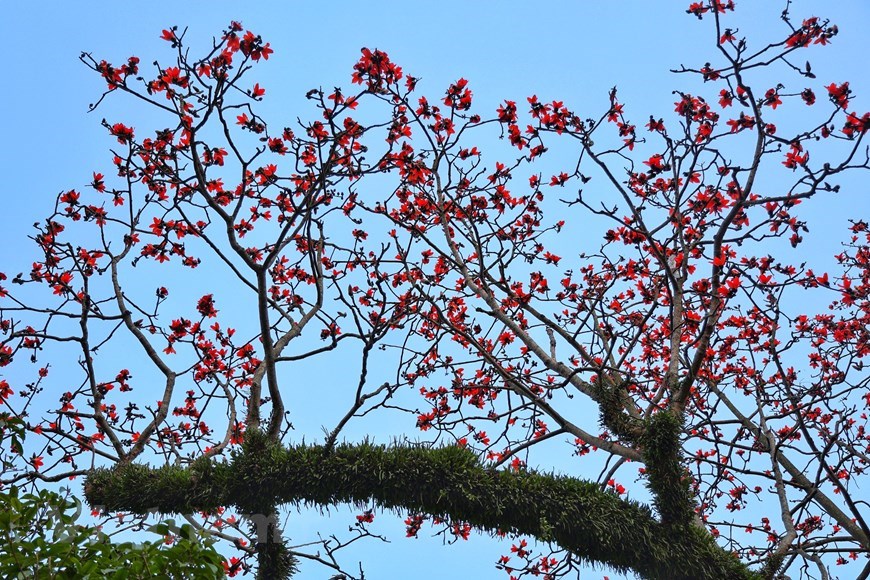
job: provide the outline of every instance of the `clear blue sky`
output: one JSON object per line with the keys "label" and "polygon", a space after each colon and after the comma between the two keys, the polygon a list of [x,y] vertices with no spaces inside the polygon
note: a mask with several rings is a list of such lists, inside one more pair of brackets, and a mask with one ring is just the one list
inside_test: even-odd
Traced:
{"label": "clear blue sky", "polygon": [[[283,117],[288,124],[305,113],[303,95],[311,87],[349,86],[350,70],[363,46],[383,49],[409,73],[422,78],[421,92],[435,98],[457,77],[469,79],[478,108],[493,110],[502,99],[522,101],[529,95],[562,100],[579,113],[595,116],[607,109],[607,91],[615,84],[639,123],[651,113],[667,117],[673,109],[672,90],[684,82],[667,71],[682,64],[698,66],[713,58],[709,22],[700,23],[684,12],[689,1],[488,1],[392,2],[378,0],[366,2],[85,2],[13,2],[7,8],[5,80],[0,99],[3,125],[0,168],[4,209],[0,234],[0,270],[10,274],[28,270],[36,255],[26,237],[32,224],[50,212],[58,191],[86,186],[93,171],[107,171],[111,141],[99,123],[103,115],[120,121],[130,100],[116,100],[91,115],[86,111],[105,85],[77,60],[82,50],[115,63],[135,53],[147,66],[152,60],[169,56],[158,34],[169,25],[189,26],[188,45],[204,46],[233,19],[269,40],[276,54],[255,74],[269,92],[269,121]],[[368,578],[406,578],[414,571],[421,577],[502,578],[491,564],[510,548],[479,537],[452,547],[441,547],[441,539],[404,540],[400,520],[383,515],[380,530],[390,534],[392,544],[368,543],[372,555],[364,557]],[[826,83],[849,80],[859,102],[868,103],[870,77],[866,73],[870,4],[864,0],[794,1],[793,14],[829,16],[842,30],[831,48],[812,51],[813,68]],[[785,2],[743,0],[733,21],[750,39],[771,30],[784,31],[777,17]],[[820,213],[821,225],[841,228],[846,218],[842,212]],[[292,521],[316,531],[321,516],[309,513]],[[312,578],[328,577],[325,569],[308,569]],[[826,237],[834,245],[843,229]],[[601,571],[584,574],[583,578],[601,578]],[[339,530],[346,526],[347,516],[337,518]],[[131,116],[147,126],[138,110]],[[310,438],[321,434],[313,423]],[[304,536],[295,526],[293,537]]]}

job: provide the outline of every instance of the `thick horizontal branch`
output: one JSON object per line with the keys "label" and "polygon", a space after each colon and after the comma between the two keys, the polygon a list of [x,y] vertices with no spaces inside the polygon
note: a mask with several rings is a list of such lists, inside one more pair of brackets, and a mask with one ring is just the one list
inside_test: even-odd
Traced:
{"label": "thick horizontal branch", "polygon": [[706,531],[693,526],[667,526],[656,519],[649,507],[601,490],[597,484],[569,477],[526,471],[491,470],[480,465],[474,454],[457,446],[432,449],[405,446],[343,445],[326,452],[322,446],[281,447],[257,438],[227,461],[200,460],[188,469],[174,466],[155,468],[134,464],[93,471],[84,483],[88,504],[107,510],[141,513],[156,510],[162,513],[184,514],[231,506],[246,514],[268,513],[269,506],[283,504],[329,506],[346,504],[370,506],[373,502],[383,508],[410,511],[465,521],[482,530],[512,532],[555,543],[587,561],[637,573],[650,579],[755,579],[761,576],[747,569],[736,557],[720,548]]}

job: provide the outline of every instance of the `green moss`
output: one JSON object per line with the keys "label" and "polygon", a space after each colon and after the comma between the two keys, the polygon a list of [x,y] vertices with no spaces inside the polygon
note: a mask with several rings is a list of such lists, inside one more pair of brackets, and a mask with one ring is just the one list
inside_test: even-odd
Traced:
{"label": "green moss", "polygon": [[[197,464],[189,470],[171,467],[153,469],[141,466],[121,466],[112,471],[96,470],[86,480],[86,498],[91,505],[102,505],[109,509],[139,512],[155,507],[166,513],[187,513],[224,504],[247,514],[272,514],[273,506],[285,504],[321,506],[375,504],[386,509],[414,511],[466,521],[482,530],[515,532],[556,543],[584,560],[624,571],[632,570],[647,578],[680,579],[758,578],[734,557],[720,548],[709,534],[699,528],[658,521],[649,507],[601,490],[597,484],[569,477],[531,471],[492,470],[481,466],[472,452],[456,447],[429,449],[409,446],[343,445],[328,451],[319,446],[282,447],[259,438],[250,438],[228,463]],[[666,499],[656,509],[679,518],[686,505],[682,487],[668,486],[665,478],[670,471],[661,470],[649,484]],[[659,418],[647,442],[668,441],[673,425]],[[666,448],[662,451],[662,465],[675,455]]]}
{"label": "green moss", "polygon": [[682,431],[682,418],[667,411],[661,411],[648,419],[641,441],[646,468],[648,486],[653,495],[654,504],[664,524],[679,527],[690,527],[693,518],[695,505],[690,486],[690,480],[682,462],[682,449],[680,443],[680,435]]}
{"label": "green moss", "polygon": [[623,384],[614,382],[609,379],[598,379],[593,384],[595,398],[599,405],[601,425],[622,440],[636,442],[643,431],[643,425],[641,421],[628,415],[625,411],[623,406],[625,402],[622,397],[625,393]]}

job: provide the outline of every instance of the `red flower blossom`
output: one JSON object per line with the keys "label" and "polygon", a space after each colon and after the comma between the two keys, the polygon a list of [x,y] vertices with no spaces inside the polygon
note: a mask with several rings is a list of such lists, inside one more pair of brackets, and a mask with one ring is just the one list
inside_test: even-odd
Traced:
{"label": "red flower blossom", "polygon": [[848,81],[839,85],[832,83],[826,87],[831,101],[840,108],[844,109],[848,108],[849,102],[849,97],[851,94]]}
{"label": "red flower blossom", "polygon": [[197,309],[200,314],[204,317],[214,317],[217,315],[217,311],[214,306],[213,294],[208,294],[200,298],[197,304]]}

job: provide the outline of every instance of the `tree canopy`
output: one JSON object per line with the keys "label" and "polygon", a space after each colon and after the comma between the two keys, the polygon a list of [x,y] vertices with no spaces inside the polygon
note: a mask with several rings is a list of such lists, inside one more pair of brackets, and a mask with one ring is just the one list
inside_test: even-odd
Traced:
{"label": "tree canopy", "polygon": [[[37,256],[30,273],[0,274],[0,362],[32,377],[15,385],[0,378],[3,497],[78,476],[94,513],[138,518],[156,512],[186,517],[178,551],[205,533],[239,551],[223,563],[226,574],[255,570],[260,578],[292,577],[303,561],[317,562],[341,578],[364,576],[341,560],[343,547],[379,537],[369,529],[378,508],[402,514],[409,537],[429,522],[451,538],[468,539],[473,529],[511,538],[511,549],[495,564],[511,576],[567,577],[584,561],[651,578],[830,578],[841,564],[870,577],[870,532],[860,491],[870,460],[870,381],[863,362],[870,353],[870,226],[857,211],[831,264],[802,260],[819,200],[848,195],[840,181],[870,166],[865,136],[870,125],[847,81],[825,81],[805,57],[837,39],[838,27],[820,17],[795,18],[786,5],[779,36],[754,42],[729,25],[732,1],[692,2],[686,14],[710,32],[709,53],[678,66],[673,110],[654,114],[611,90],[597,113],[533,96],[487,109],[476,104],[470,81],[460,77],[437,97],[424,97],[424,84],[379,49],[363,48],[346,87],[308,91],[311,110],[268,121],[258,112],[270,94],[254,73],[273,53],[273,45],[235,21],[204,47],[188,46],[185,29],[162,30],[169,56],[146,68],[135,55],[118,64],[84,52],[80,60],[101,78],[105,88],[91,110],[120,98],[154,114],[155,126],[103,118],[112,143],[110,164],[92,173],[89,188],[62,191],[48,217],[34,226]],[[307,546],[290,546],[280,515],[284,506],[330,508],[347,503],[360,511],[345,540],[321,538]],[[293,427],[294,401],[318,396],[341,417],[321,434],[300,432]],[[355,381],[335,391],[300,383],[301,371],[338,366],[355,369]],[[379,417],[402,424],[388,446],[346,436],[351,425]],[[574,456],[570,470],[541,461],[556,442]]]}

